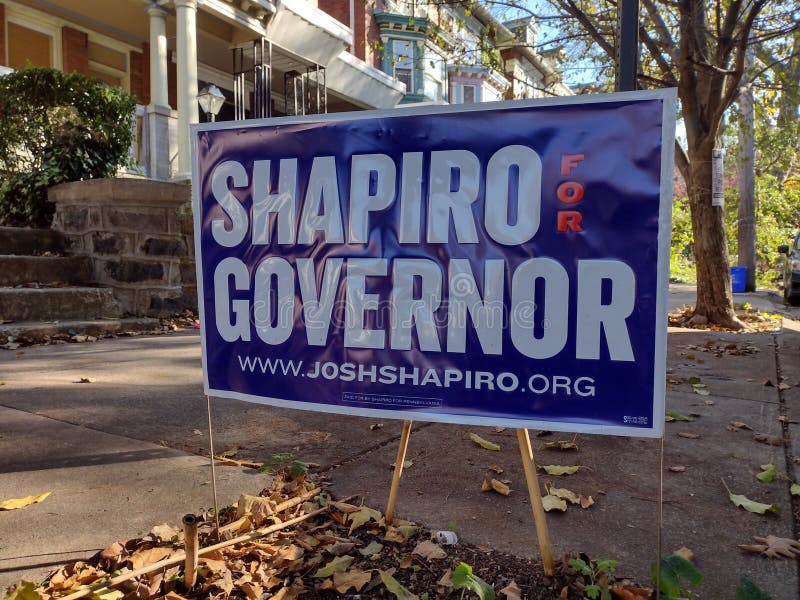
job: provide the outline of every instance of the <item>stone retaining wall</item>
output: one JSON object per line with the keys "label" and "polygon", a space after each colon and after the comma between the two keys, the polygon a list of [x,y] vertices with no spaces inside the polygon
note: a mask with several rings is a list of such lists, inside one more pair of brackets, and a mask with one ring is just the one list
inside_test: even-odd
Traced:
{"label": "stone retaining wall", "polygon": [[94,278],[95,283],[112,288],[125,313],[135,316],[162,316],[197,307],[194,256],[193,228],[189,186],[148,180],[119,178],[66,183],[51,188],[48,193],[49,200],[57,205],[52,228],[66,235],[72,254],[90,256]]}

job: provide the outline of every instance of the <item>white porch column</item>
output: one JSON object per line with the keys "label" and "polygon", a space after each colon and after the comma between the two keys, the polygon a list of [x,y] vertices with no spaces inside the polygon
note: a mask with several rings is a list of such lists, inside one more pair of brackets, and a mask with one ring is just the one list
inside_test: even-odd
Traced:
{"label": "white porch column", "polygon": [[167,10],[154,2],[145,9],[150,18],[150,78],[151,104],[163,106],[168,106],[167,44],[166,25]]}
{"label": "white porch column", "polygon": [[199,109],[197,99],[198,90],[197,75],[197,48],[196,25],[197,0],[175,0],[177,37],[177,89],[178,133],[178,177],[189,177],[191,172],[190,161],[189,124],[199,122]]}

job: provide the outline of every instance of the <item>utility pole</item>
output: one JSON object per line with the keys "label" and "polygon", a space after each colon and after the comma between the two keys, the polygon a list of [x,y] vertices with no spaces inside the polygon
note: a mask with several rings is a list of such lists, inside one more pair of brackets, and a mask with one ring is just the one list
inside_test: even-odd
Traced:
{"label": "utility pole", "polygon": [[618,5],[619,9],[618,16],[618,42],[616,66],[616,91],[632,91],[637,89],[637,75],[639,59],[639,0],[619,0]]}

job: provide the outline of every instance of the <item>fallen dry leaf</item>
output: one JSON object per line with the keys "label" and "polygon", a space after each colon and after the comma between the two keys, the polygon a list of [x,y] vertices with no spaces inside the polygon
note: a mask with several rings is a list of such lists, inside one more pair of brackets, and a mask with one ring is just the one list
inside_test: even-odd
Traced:
{"label": "fallen dry leaf", "polygon": [[356,529],[362,526],[371,520],[379,521],[382,516],[379,511],[370,508],[366,506],[362,506],[357,512],[351,513],[349,517],[351,525],[349,532],[351,533]]}
{"label": "fallen dry leaf", "polygon": [[8,511],[23,508],[32,504],[39,503],[46,499],[52,492],[48,492],[38,495],[32,495],[22,498],[18,498],[0,501],[0,511]]}
{"label": "fallen dry leaf", "polygon": [[361,590],[371,579],[372,576],[370,571],[351,570],[353,571],[339,572],[333,574],[333,585],[335,590],[342,594],[346,592],[352,587],[357,592]]}
{"label": "fallen dry leaf", "polygon": [[667,467],[670,472],[681,473],[686,471],[688,467],[681,465],[678,465],[674,466]]}
{"label": "fallen dry leaf", "polygon": [[571,475],[577,473],[582,467],[579,465],[568,466],[560,465],[541,465],[539,468],[543,469],[548,475],[556,476]]}
{"label": "fallen dry leaf", "polygon": [[579,495],[569,489],[563,488],[550,487],[548,490],[548,494],[568,501],[573,504],[577,504],[581,501]]}
{"label": "fallen dry leaf", "polygon": [[469,433],[469,438],[476,444],[488,450],[493,451],[500,451],[500,446],[481,437],[473,433]]}
{"label": "fallen dry leaf", "polygon": [[319,578],[324,578],[329,577],[335,573],[346,571],[350,565],[355,559],[350,556],[340,556],[334,558],[323,567],[317,570],[312,577]]}
{"label": "fallen dry leaf", "polygon": [[388,591],[394,595],[399,600],[418,600],[418,596],[412,593],[398,582],[388,571],[378,570],[382,582]]}
{"label": "fallen dry leaf", "polygon": [[133,553],[128,559],[133,570],[136,570],[164,559],[171,555],[173,551],[172,547],[157,546],[156,547],[140,549]]}
{"label": "fallen dry leaf", "polygon": [[380,553],[383,548],[383,545],[376,541],[371,541],[365,548],[359,549],[359,553],[367,557],[371,557],[376,555]]}
{"label": "fallen dry leaf", "polygon": [[547,442],[543,444],[542,448],[545,449],[576,450],[578,450],[578,445],[574,442],[559,440],[557,441]]}
{"label": "fallen dry leaf", "polygon": [[701,435],[696,433],[682,432],[678,432],[676,435],[683,438],[690,439],[697,439],[701,438]]}
{"label": "fallen dry leaf", "polygon": [[783,446],[786,441],[782,438],[773,436],[769,436],[765,434],[757,434],[753,436],[754,440],[758,442],[773,446]]}
{"label": "fallen dry leaf", "polygon": [[767,512],[772,512],[776,513],[780,512],[780,506],[761,503],[752,500],[743,495],[733,494],[729,492],[730,499],[733,504],[746,510],[746,511],[764,515]]}
{"label": "fallen dry leaf", "polygon": [[521,590],[514,580],[512,578],[512,581],[500,590],[500,594],[503,594],[506,598],[506,600],[521,600]]}
{"label": "fallen dry leaf", "polygon": [[612,595],[619,600],[647,600],[652,598],[653,590],[649,588],[642,588],[628,584],[614,584],[611,588]]}
{"label": "fallen dry leaf", "polygon": [[567,511],[567,506],[566,501],[561,498],[554,496],[550,495],[542,496],[542,503],[544,510],[548,512],[554,510]]}
{"label": "fallen dry leaf", "polygon": [[745,430],[751,430],[752,432],[752,427],[745,423],[741,421],[731,421],[729,424],[729,429],[734,430],[744,429]]}
{"label": "fallen dry leaf", "polygon": [[154,538],[166,542],[170,541],[179,534],[179,530],[165,523],[164,524],[156,526],[151,529],[150,534]]}
{"label": "fallen dry leaf", "polygon": [[502,495],[506,496],[510,495],[511,491],[510,487],[506,484],[493,478],[489,480],[484,480],[482,484],[481,490],[484,492],[489,491],[494,491]]}
{"label": "fallen dry leaf", "polygon": [[595,502],[590,494],[590,496],[586,496],[580,495],[579,500],[580,505],[582,509],[587,509],[592,506]]}
{"label": "fallen dry leaf", "polygon": [[446,558],[447,556],[446,552],[438,545],[429,540],[425,540],[418,543],[411,553],[422,557],[428,560],[436,560]]}
{"label": "fallen dry leaf", "polygon": [[753,539],[760,544],[748,545],[738,545],[737,548],[749,552],[758,553],[771,558],[795,558],[800,557],[800,542],[789,538],[781,538],[771,535],[764,537],[754,537]]}
{"label": "fallen dry leaf", "polygon": [[96,378],[92,377],[80,377],[78,381],[75,383],[93,383],[97,381]]}
{"label": "fallen dry leaf", "polygon": [[241,494],[237,502],[237,507],[236,518],[239,519],[246,516],[250,516],[255,526],[258,527],[269,519],[274,515],[276,504],[268,498],[245,494]]}

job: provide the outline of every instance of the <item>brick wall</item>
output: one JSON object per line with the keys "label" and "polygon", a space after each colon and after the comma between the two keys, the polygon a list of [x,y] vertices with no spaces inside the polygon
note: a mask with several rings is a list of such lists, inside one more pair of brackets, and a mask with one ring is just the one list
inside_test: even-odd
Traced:
{"label": "brick wall", "polygon": [[131,51],[129,60],[130,64],[130,93],[135,96],[140,104],[146,105],[150,103],[149,59],[149,44],[143,43],[143,51],[139,52]]}
{"label": "brick wall", "polygon": [[375,8],[372,4],[363,0],[354,0],[354,23],[350,24],[350,2],[346,0],[318,0],[318,7],[325,12],[342,23],[353,29],[354,41],[352,52],[356,57],[375,67],[380,69],[381,61],[380,52],[375,51],[374,44],[380,40],[379,29],[373,18],[373,12]]}
{"label": "brick wall", "polygon": [[131,178],[89,180],[63,184],[49,188],[48,197],[56,206],[52,228],[65,234],[72,254],[90,257],[94,281],[111,289],[123,312],[131,315],[158,317],[179,312],[185,308],[196,308],[197,303],[194,264],[193,228],[189,186]]}
{"label": "brick wall", "polygon": [[[350,26],[349,22],[350,18],[349,9],[349,0],[318,0],[318,8],[345,25]],[[360,0],[356,0],[355,3],[360,6],[364,3]]]}
{"label": "brick wall", "polygon": [[382,57],[381,51],[376,49],[376,45],[380,44],[380,30],[374,18],[373,13],[376,7],[368,6],[362,2],[356,2],[357,26],[359,28],[362,23],[364,28],[359,35],[359,38],[364,41],[363,55],[357,55],[368,64],[380,70]]}
{"label": "brick wall", "polygon": [[5,49],[5,29],[6,31],[5,22],[5,8],[4,4],[0,3],[0,65],[7,66],[7,59]]}
{"label": "brick wall", "polygon": [[62,29],[62,45],[63,71],[66,73],[77,72],[84,75],[88,74],[88,35],[84,32],[65,26]]}

